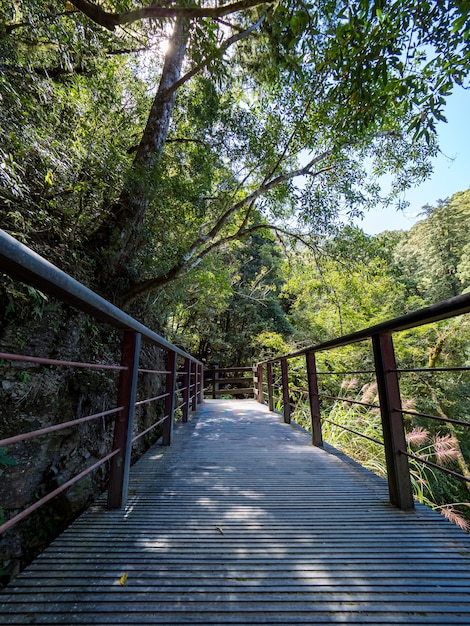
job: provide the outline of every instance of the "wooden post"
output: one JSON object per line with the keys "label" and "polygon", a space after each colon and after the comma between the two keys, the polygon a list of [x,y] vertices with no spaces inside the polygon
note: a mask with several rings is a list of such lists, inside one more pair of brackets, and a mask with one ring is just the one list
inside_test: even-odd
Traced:
{"label": "wooden post", "polygon": [[264,400],[263,379],[263,366],[262,364],[258,364],[257,368],[258,376],[258,402],[262,404],[264,404]]}
{"label": "wooden post", "polygon": [[189,412],[190,394],[189,384],[190,386],[190,363],[191,363],[189,358],[185,358],[184,362],[183,381],[183,397],[182,422],[187,424]]}
{"label": "wooden post", "polygon": [[254,364],[252,367],[253,391],[254,398],[257,402],[258,400],[258,379],[257,368]]}
{"label": "wooden post", "polygon": [[213,373],[213,377],[212,384],[213,384],[212,397],[214,400],[217,396],[217,393],[215,392],[219,391],[220,387],[218,380],[220,375],[218,371],[219,367],[218,365],[214,365]]}
{"label": "wooden post", "polygon": [[314,446],[323,447],[320,408],[318,388],[318,383],[316,366],[315,353],[313,352],[306,352],[306,361],[308,384],[309,401],[311,420],[312,443]]}
{"label": "wooden post", "polygon": [[172,434],[173,434],[176,387],[176,375],[177,357],[176,352],[171,350],[168,352],[167,363],[167,368],[168,372],[166,376],[166,380],[165,393],[168,394],[165,398],[164,413],[167,417],[163,423],[162,444],[166,446],[171,445]]}
{"label": "wooden post", "polygon": [[291,411],[289,391],[288,378],[288,364],[286,358],[281,358],[282,389],[283,403],[283,408],[284,422],[290,424],[291,420]]}
{"label": "wooden post", "polygon": [[197,393],[197,402],[198,404],[202,403],[203,399],[203,363],[198,363],[200,364],[196,364],[198,375],[197,380],[198,378]]}
{"label": "wooden post", "polygon": [[127,500],[132,443],[133,424],[134,420],[141,335],[132,331],[125,331],[123,341],[121,360],[121,364],[128,369],[120,371],[118,394],[118,406],[124,407],[117,415],[115,423],[113,445],[113,450],[120,449],[119,453],[112,458],[110,464],[110,474],[107,504],[108,509],[120,508],[124,506]]}
{"label": "wooden post", "polygon": [[273,382],[272,367],[272,363],[268,361],[267,366],[267,370],[266,375],[267,379],[268,401],[268,407],[270,411],[274,411],[273,392]]}
{"label": "wooden post", "polygon": [[191,379],[192,381],[190,389],[191,389],[191,408],[194,412],[197,408],[197,365],[195,361],[191,361]]}
{"label": "wooden post", "polygon": [[383,431],[390,501],[392,505],[404,510],[409,510],[414,508],[413,498],[408,459],[400,450],[406,451],[406,443],[398,378],[392,338],[391,334],[374,335],[372,338]]}

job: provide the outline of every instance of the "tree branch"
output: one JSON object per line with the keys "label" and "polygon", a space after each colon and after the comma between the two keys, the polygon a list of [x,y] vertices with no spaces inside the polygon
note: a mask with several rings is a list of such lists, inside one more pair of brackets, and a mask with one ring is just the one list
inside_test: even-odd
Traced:
{"label": "tree branch", "polygon": [[216,223],[206,236],[207,239],[214,239],[220,231],[228,222],[231,217],[242,207],[253,202],[259,197],[283,183],[299,176],[305,176],[310,175],[315,176],[331,169],[330,167],[324,168],[315,173],[311,171],[314,166],[323,160],[331,156],[332,152],[328,150],[315,157],[302,168],[282,174],[267,182],[263,182],[258,189],[248,195],[243,199],[233,205],[218,219]]}
{"label": "tree branch", "polygon": [[214,250],[221,246],[236,240],[242,239],[256,232],[264,230],[269,230],[287,237],[290,237],[302,243],[307,247],[316,251],[317,247],[307,240],[303,234],[293,231],[271,224],[259,224],[238,231],[234,234],[215,241],[198,255],[199,262]]}
{"label": "tree branch", "polygon": [[72,0],[73,5],[89,18],[97,24],[102,26],[107,29],[112,31],[118,26],[129,24],[146,19],[183,18],[198,18],[209,17],[214,19],[237,12],[265,4],[271,4],[274,0],[238,0],[234,2],[214,7],[183,7],[167,6],[171,2],[164,2],[154,4],[127,12],[119,13],[114,13],[108,12],[88,0]]}
{"label": "tree branch", "polygon": [[184,84],[205,67],[206,67],[209,62],[219,57],[231,46],[237,42],[245,38],[260,26],[264,20],[264,15],[258,21],[242,32],[236,34],[226,40],[213,54],[208,56],[207,58],[184,75],[167,90],[169,95],[175,91]]}
{"label": "tree branch", "polygon": [[127,306],[133,303],[137,299],[153,290],[164,286],[177,278],[186,274],[200,264],[202,260],[216,249],[233,241],[244,238],[258,231],[265,230],[270,230],[282,235],[294,238],[310,248],[316,249],[314,245],[306,240],[304,235],[283,228],[278,226],[267,224],[261,224],[253,226],[235,234],[225,237],[214,242],[198,254],[196,258],[189,262],[184,260],[178,263],[166,273],[144,281],[134,286],[124,297],[123,306]]}
{"label": "tree branch", "polygon": [[[124,296],[123,305],[129,305],[139,297],[155,289],[160,287],[185,274],[195,267],[209,254],[216,248],[231,241],[245,237],[258,230],[269,229],[298,239],[306,245],[310,245],[300,234],[272,225],[258,225],[248,228],[244,228],[247,222],[246,215],[241,226],[235,234],[215,240],[217,236],[233,215],[243,207],[247,205],[251,207],[257,198],[279,185],[295,177],[309,175],[315,176],[331,170],[334,166],[327,166],[315,172],[311,171],[314,166],[331,156],[332,152],[328,150],[314,157],[303,167],[280,175],[268,182],[263,182],[257,190],[248,195],[225,211],[208,233],[203,234],[201,227],[198,236],[189,247],[183,258],[165,273],[137,284]],[[200,247],[212,241],[201,251]],[[248,212],[252,211],[249,207]]]}
{"label": "tree branch", "polygon": [[[266,182],[268,178],[274,175],[279,166],[285,158],[290,145],[294,138],[297,132],[297,128],[295,126],[285,145],[283,152],[279,156],[274,166],[270,170],[266,176],[264,182]],[[311,98],[309,98],[307,102],[301,117],[299,121],[301,123],[305,118],[310,108],[311,102]]]}

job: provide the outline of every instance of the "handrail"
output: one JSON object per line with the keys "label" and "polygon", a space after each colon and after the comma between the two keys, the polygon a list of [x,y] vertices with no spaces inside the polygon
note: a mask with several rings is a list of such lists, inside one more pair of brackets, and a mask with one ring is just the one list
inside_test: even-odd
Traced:
{"label": "handrail", "polygon": [[[80,472],[74,477],[24,510],[0,525],[0,533],[5,531],[73,484],[107,461],[111,462],[109,483],[108,508],[120,508],[126,503],[132,444],[155,427],[163,425],[162,444],[171,445],[175,411],[181,410],[183,424],[187,421],[190,410],[195,410],[203,398],[203,366],[200,361],[139,322],[4,232],[0,229],[0,271],[62,301],[123,332],[123,341],[120,365],[78,362],[0,352],[0,358],[4,360],[46,365],[101,370],[113,370],[120,373],[116,407],[66,422],[7,437],[0,441],[0,446],[11,445],[96,419],[104,416],[115,415],[113,449],[96,463]],[[159,401],[163,402],[163,417],[138,434],[133,433],[134,412],[136,407]],[[165,369],[139,368],[140,347],[141,339],[167,352],[167,361]],[[164,384],[164,392],[155,397],[137,400],[137,378],[139,374],[162,376]],[[177,388],[177,376],[183,376],[182,388]],[[176,407],[176,394],[182,394],[182,402]],[[178,357],[184,359],[184,366],[178,370]]]}
{"label": "handrail", "polygon": [[375,335],[382,335],[401,331],[446,319],[470,312],[470,293],[466,293],[418,310],[352,333],[307,347],[297,351],[271,359],[260,361],[259,364],[278,361],[282,358],[292,358],[304,355],[310,352],[317,352],[331,349],[366,340]]}
{"label": "handrail", "polygon": [[[390,498],[392,504],[403,509],[413,509],[413,499],[408,458],[442,471],[468,483],[470,478],[407,452],[403,414],[415,415],[465,427],[470,427],[470,423],[459,420],[435,416],[403,409],[400,396],[399,373],[430,371],[470,371],[469,367],[435,368],[397,368],[392,337],[394,333],[443,320],[470,312],[470,292],[361,330],[280,356],[262,361],[256,364],[258,387],[255,394],[260,402],[264,403],[263,377],[265,367],[268,403],[270,410],[274,407],[273,397],[274,389],[273,366],[280,363],[280,384],[279,391],[282,395],[283,414],[285,423],[291,422],[292,403],[291,394],[295,390],[289,386],[288,361],[305,355],[308,389],[305,393],[309,398],[312,444],[319,446],[323,445],[321,422],[331,421],[321,416],[320,398],[325,398],[348,404],[356,404],[380,409]],[[372,340],[374,369],[338,372],[323,372],[316,369],[316,354],[367,340]],[[375,374],[379,399],[379,406],[356,400],[319,392],[318,380],[320,376],[351,374]],[[341,425],[342,430],[355,431]],[[361,435],[376,442],[374,438]]]}

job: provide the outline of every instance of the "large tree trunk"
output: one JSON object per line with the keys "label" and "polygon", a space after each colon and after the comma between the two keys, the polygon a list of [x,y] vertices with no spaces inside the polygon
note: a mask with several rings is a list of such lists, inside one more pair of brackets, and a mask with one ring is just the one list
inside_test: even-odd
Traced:
{"label": "large tree trunk", "polygon": [[171,120],[177,91],[170,89],[180,77],[188,41],[190,25],[188,18],[178,18],[175,23],[174,30],[170,40],[157,93],[154,100],[141,141],[137,150],[126,184],[121,193],[119,199],[110,209],[108,217],[89,241],[90,246],[101,253],[107,282],[112,277],[127,275],[126,266],[139,247],[144,220],[152,193],[152,185],[153,173],[163,151]]}

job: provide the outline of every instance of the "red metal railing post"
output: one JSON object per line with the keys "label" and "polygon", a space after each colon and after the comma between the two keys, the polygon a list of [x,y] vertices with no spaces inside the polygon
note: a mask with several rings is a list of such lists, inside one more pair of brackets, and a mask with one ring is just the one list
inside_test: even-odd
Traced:
{"label": "red metal railing post", "polygon": [[216,391],[219,391],[220,386],[218,381],[220,375],[218,371],[219,367],[219,365],[214,365],[212,383],[212,399],[216,399],[217,395]]}
{"label": "red metal railing post", "polygon": [[190,394],[189,384],[190,386],[190,363],[191,363],[189,358],[184,358],[183,384],[183,394],[182,422],[187,424],[189,412]]}
{"label": "red metal railing post", "polygon": [[176,352],[169,350],[167,360],[167,368],[165,392],[166,393],[164,415],[167,417],[163,423],[162,442],[163,445],[167,446],[171,445],[171,441],[173,432],[175,403],[176,385],[176,377],[177,357]]}
{"label": "red metal railing post", "polygon": [[118,393],[118,406],[124,407],[117,415],[115,423],[113,445],[113,451],[120,448],[120,452],[111,459],[109,484],[107,504],[108,508],[120,508],[125,505],[127,499],[132,443],[132,436],[136,399],[138,370],[141,336],[139,332],[125,331],[123,340],[121,364],[127,368],[120,373]]}
{"label": "red metal railing post", "polygon": [[286,358],[281,358],[281,364],[282,386],[283,408],[284,422],[290,424],[291,420],[291,411],[289,391],[288,376],[288,364]]}
{"label": "red metal railing post", "polygon": [[197,364],[195,361],[191,361],[191,375],[190,380],[192,380],[191,387],[191,408],[194,412],[197,408]]}
{"label": "red metal railing post", "polygon": [[259,403],[264,404],[263,380],[263,366],[262,364],[258,364],[257,368],[258,376],[258,398],[257,398]]}
{"label": "red metal railing post", "polygon": [[319,447],[323,447],[319,396],[315,352],[306,352],[306,361],[308,384],[309,401],[311,420],[312,444]]}
{"label": "red metal railing post", "polygon": [[196,364],[198,375],[197,397],[197,402],[198,404],[202,403],[203,399],[203,388],[204,382],[203,380],[204,376],[203,369],[203,365],[201,362],[200,364]]}
{"label": "red metal railing post", "polygon": [[272,363],[268,362],[266,365],[267,372],[266,373],[267,380],[268,400],[268,407],[270,411],[274,411],[273,392],[273,384]]}
{"label": "red metal railing post", "polygon": [[406,456],[400,452],[406,450],[406,444],[398,377],[396,370],[396,363],[392,337],[390,333],[372,336],[375,364],[382,422],[390,501],[392,505],[404,510],[409,510],[414,508],[412,489],[408,461]]}

